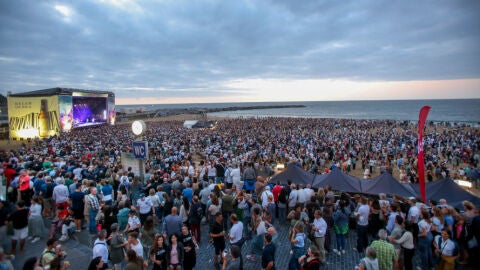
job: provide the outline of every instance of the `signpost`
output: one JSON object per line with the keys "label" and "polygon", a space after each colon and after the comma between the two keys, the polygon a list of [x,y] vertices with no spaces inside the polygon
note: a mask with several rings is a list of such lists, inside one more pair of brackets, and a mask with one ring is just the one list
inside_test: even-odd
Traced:
{"label": "signpost", "polygon": [[143,184],[145,180],[144,177],[144,163],[148,158],[148,142],[146,141],[142,141],[142,136],[143,134],[146,130],[146,125],[144,121],[140,120],[132,122],[132,131],[136,137],[136,139],[133,143],[132,145],[133,153],[136,160],[137,158],[139,163],[140,178],[142,182]]}

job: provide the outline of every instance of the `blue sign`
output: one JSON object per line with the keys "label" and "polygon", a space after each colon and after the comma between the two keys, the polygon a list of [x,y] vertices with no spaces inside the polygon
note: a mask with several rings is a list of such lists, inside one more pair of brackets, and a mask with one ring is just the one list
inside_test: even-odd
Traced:
{"label": "blue sign", "polygon": [[146,141],[134,141],[133,144],[133,152],[135,159],[148,159],[148,142]]}

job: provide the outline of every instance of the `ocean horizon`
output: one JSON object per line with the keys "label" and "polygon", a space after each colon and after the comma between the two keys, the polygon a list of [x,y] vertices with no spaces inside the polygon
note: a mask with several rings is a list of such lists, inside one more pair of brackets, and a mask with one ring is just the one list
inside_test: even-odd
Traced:
{"label": "ocean horizon", "polygon": [[306,107],[292,108],[257,109],[249,110],[227,111],[208,113],[209,116],[226,117],[284,117],[307,118],[328,118],[351,119],[382,119],[406,121],[417,121],[420,108],[427,105],[432,107],[431,108],[427,121],[441,122],[466,122],[479,124],[480,120],[480,98],[478,99],[434,99],[412,100],[367,100],[345,101],[315,101],[273,102],[251,102],[207,103],[162,104],[141,104],[117,105],[118,110],[133,108],[140,108],[148,111],[162,109],[173,109],[204,108],[211,109],[218,108],[252,106],[295,105],[303,105]]}

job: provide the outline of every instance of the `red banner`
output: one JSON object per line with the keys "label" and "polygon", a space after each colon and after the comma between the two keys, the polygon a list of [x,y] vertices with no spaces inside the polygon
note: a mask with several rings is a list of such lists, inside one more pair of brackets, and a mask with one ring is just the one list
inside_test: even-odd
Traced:
{"label": "red banner", "polygon": [[418,165],[418,173],[420,192],[423,202],[426,203],[425,179],[424,164],[424,157],[423,136],[423,132],[427,116],[431,107],[429,106],[425,106],[423,107],[422,107],[419,114],[418,131],[418,140],[417,144],[418,156],[417,167]]}

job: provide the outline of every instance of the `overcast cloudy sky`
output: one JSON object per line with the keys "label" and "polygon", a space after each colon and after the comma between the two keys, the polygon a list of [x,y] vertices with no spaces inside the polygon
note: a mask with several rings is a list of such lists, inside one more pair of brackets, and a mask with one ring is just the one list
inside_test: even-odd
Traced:
{"label": "overcast cloudy sky", "polygon": [[203,1],[187,0],[130,1],[126,0],[82,1],[0,0],[0,92],[22,92],[59,86],[84,89],[109,90],[116,92],[117,103],[167,103],[317,100],[396,99],[447,98],[480,98],[480,1],[474,0],[442,1],[379,1],[207,0]]}

